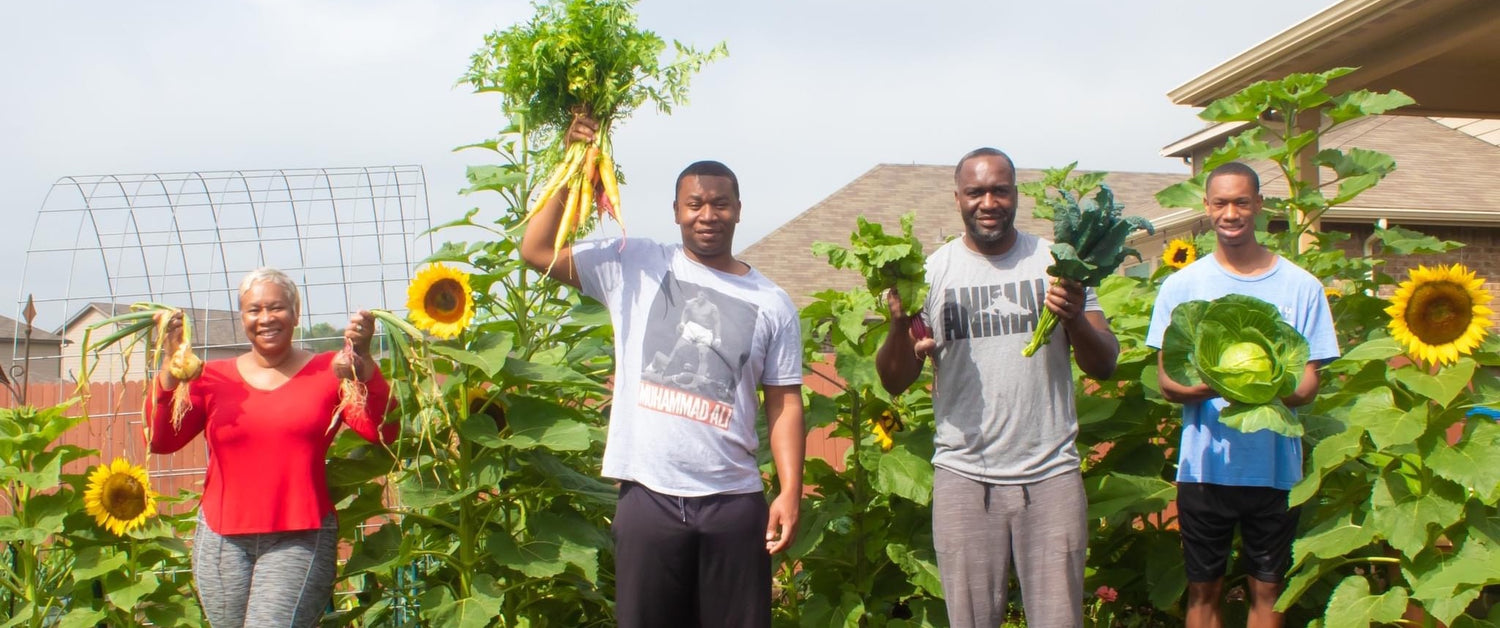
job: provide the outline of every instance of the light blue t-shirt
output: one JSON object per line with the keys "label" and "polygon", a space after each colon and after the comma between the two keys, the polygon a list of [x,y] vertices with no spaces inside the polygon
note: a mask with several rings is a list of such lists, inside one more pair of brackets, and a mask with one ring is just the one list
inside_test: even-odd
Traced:
{"label": "light blue t-shirt", "polygon": [[[1309,340],[1310,360],[1321,361],[1338,358],[1339,350],[1329,307],[1320,280],[1281,256],[1270,270],[1257,276],[1239,276],[1226,271],[1214,256],[1209,254],[1164,280],[1157,296],[1146,341],[1147,345],[1160,350],[1173,310],[1184,301],[1211,300],[1230,294],[1248,295],[1275,305],[1286,322]],[[1264,430],[1247,434],[1219,423],[1219,411],[1228,404],[1223,398],[1216,398],[1184,406],[1182,440],[1179,455],[1177,481],[1240,486],[1258,486],[1289,490],[1302,476],[1302,441]]]}

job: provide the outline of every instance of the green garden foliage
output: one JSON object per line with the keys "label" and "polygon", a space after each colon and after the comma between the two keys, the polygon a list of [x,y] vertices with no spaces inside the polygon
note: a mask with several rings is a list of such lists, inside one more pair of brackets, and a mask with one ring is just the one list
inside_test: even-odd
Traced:
{"label": "green garden foliage", "polygon": [[[510,111],[512,125],[483,146],[498,155],[500,164],[469,168],[470,191],[495,192],[506,207],[498,220],[480,219],[477,209],[440,229],[461,229],[479,240],[444,244],[430,259],[469,268],[477,312],[472,326],[456,338],[404,347],[382,365],[394,387],[402,437],[388,450],[344,433],[332,448],[327,472],[350,551],[328,626],[603,626],[612,624],[613,572],[609,523],[616,492],[597,472],[608,413],[613,340],[605,310],[533,272],[520,261],[512,234],[540,177],[543,148],[529,145],[536,125],[523,111]],[[1303,511],[1288,587],[1278,603],[1292,625],[1346,626],[1400,623],[1412,607],[1450,626],[1495,626],[1488,588],[1500,582],[1500,425],[1468,414],[1476,407],[1500,405],[1500,342],[1491,336],[1478,351],[1438,368],[1412,364],[1388,332],[1383,293],[1395,284],[1378,259],[1344,254],[1341,233],[1312,231],[1310,221],[1372,186],[1396,166],[1388,157],[1359,149],[1319,149],[1314,160],[1335,176],[1324,186],[1309,185],[1296,156],[1336,126],[1410,102],[1401,93],[1326,94],[1327,83],[1347,69],[1256,84],[1207,108],[1205,119],[1253,123],[1208,160],[1210,167],[1231,159],[1269,159],[1284,173],[1290,193],[1269,203],[1288,228],[1266,237],[1271,247],[1326,281],[1343,355],[1324,367],[1320,395],[1298,414],[1305,444],[1306,477],[1290,494]],[[868,289],[821,293],[801,312],[809,380],[830,394],[805,393],[808,424],[850,441],[841,459],[807,461],[800,531],[792,548],[776,559],[774,613],[777,626],[945,626],[946,621],[931,536],[932,412],[927,380],[894,397],[878,384],[873,358],[886,330],[885,303]],[[0,520],[0,626],[202,626],[187,570],[191,516],[160,516],[122,538],[103,531],[83,512],[84,477],[61,473],[62,465],[93,453],[56,442],[79,422],[64,406],[0,410],[0,496],[11,508]],[[1103,277],[1096,291],[1121,345],[1117,371],[1107,382],[1076,377],[1079,436],[1091,526],[1085,606],[1088,626],[1173,626],[1181,623],[1185,576],[1171,503],[1181,407],[1164,401],[1157,387],[1157,356],[1144,342],[1157,289],[1172,270],[1165,266],[1146,277]],[[1401,228],[1384,228],[1374,234],[1386,254],[1418,257],[1462,246]],[[870,222],[853,239],[884,247],[867,269],[915,258]],[[1100,183],[1061,169],[1040,186],[1080,196]],[[1165,206],[1198,206],[1202,181],[1192,180],[1160,193]],[[1266,331],[1268,345],[1240,357],[1249,366],[1283,357]],[[1310,120],[1316,111],[1317,128],[1280,125],[1277,120]],[[829,257],[858,255],[830,245],[819,250]],[[1241,601],[1228,605],[1229,624],[1245,611]],[[888,451],[876,439],[877,424],[892,438]],[[1174,370],[1202,359],[1171,360]],[[770,487],[775,467],[763,460]]]}
{"label": "green garden foliage", "polygon": [[[195,527],[193,513],[153,517],[144,526],[119,537],[97,525],[84,509],[85,476],[61,473],[64,465],[99,453],[57,441],[65,432],[84,423],[87,417],[66,415],[77,399],[44,410],[28,406],[0,409],[0,500],[11,508],[0,520],[0,626],[29,628],[110,625],[206,626],[191,586],[186,543]],[[157,499],[158,507],[197,498],[186,495]]]}
{"label": "green garden foliage", "polygon": [[880,296],[889,288],[896,291],[907,314],[912,315],[923,307],[928,289],[925,276],[925,257],[920,239],[913,234],[915,212],[910,212],[901,216],[901,235],[887,235],[882,225],[870,222],[862,216],[857,217],[857,228],[850,236],[850,245],[847,249],[831,243],[817,242],[811,247],[814,255],[827,258],[830,265],[835,268],[856,270],[865,278],[867,290],[873,295]]}

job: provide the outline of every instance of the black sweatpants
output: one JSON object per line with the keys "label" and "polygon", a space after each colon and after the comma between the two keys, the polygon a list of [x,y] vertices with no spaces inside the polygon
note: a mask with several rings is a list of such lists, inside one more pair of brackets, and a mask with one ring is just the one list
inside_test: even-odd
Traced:
{"label": "black sweatpants", "polygon": [[660,494],[634,482],[622,482],[612,530],[615,542],[616,614],[619,628],[768,628],[770,624],[771,572],[764,540],[769,508],[762,493],[725,494],[696,497],[679,497]]}

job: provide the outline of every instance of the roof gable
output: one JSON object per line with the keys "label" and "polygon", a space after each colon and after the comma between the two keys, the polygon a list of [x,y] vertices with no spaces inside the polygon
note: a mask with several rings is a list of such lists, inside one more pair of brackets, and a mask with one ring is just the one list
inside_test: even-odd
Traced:
{"label": "roof gable", "polygon": [[[0,341],[11,341],[19,339],[25,340],[24,323],[0,314]],[[44,343],[60,343],[63,339],[57,335],[33,326],[30,337],[31,342]]]}

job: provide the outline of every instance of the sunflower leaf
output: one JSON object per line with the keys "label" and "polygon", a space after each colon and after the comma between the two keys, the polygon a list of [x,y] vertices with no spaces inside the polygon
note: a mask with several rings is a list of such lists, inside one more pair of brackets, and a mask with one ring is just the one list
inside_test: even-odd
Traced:
{"label": "sunflower leaf", "polygon": [[1462,358],[1457,363],[1443,366],[1437,375],[1430,375],[1410,365],[1394,370],[1393,374],[1396,380],[1414,393],[1432,400],[1444,408],[1455,399],[1472,381],[1477,365],[1472,359]]}
{"label": "sunflower leaf", "polygon": [[934,553],[930,548],[913,548],[901,543],[891,543],[886,546],[886,554],[908,577],[913,585],[935,597],[942,596],[941,582]]}
{"label": "sunflower leaf", "polygon": [[576,410],[550,401],[533,397],[517,396],[512,398],[507,411],[508,434],[503,440],[505,444],[520,449],[541,447],[555,451],[580,451],[588,449],[592,443],[589,429]]}
{"label": "sunflower leaf", "polygon": [[1345,579],[1334,591],[1324,616],[1327,628],[1365,628],[1373,624],[1393,623],[1400,618],[1407,606],[1408,594],[1405,588],[1393,587],[1378,596],[1371,595],[1368,581],[1361,575],[1354,575]]}
{"label": "sunflower leaf", "polygon": [[897,448],[880,455],[876,473],[872,479],[875,490],[883,494],[900,496],[923,506],[930,502],[933,477],[933,469],[929,461],[914,455],[908,448]]}
{"label": "sunflower leaf", "polygon": [[122,552],[110,550],[105,546],[91,546],[81,548],[75,553],[73,565],[73,579],[80,581],[93,580],[111,572],[117,571],[128,563],[127,556]]}
{"label": "sunflower leaf", "polygon": [[1406,555],[1413,556],[1429,545],[1441,531],[1462,517],[1465,489],[1446,480],[1434,478],[1425,492],[1416,493],[1399,471],[1387,470],[1377,479],[1369,501],[1370,518],[1380,535],[1388,541],[1392,547]]}
{"label": "sunflower leaf", "polygon": [[157,589],[159,583],[156,574],[150,571],[141,571],[133,581],[123,571],[116,571],[105,575],[103,583],[107,599],[115,606],[122,609],[133,609],[140,600]]}
{"label": "sunflower leaf", "polygon": [[1500,428],[1492,420],[1469,421],[1463,438],[1454,445],[1448,445],[1445,439],[1434,439],[1430,449],[1424,457],[1425,464],[1440,476],[1474,489],[1480,499],[1493,504],[1500,482]]}

